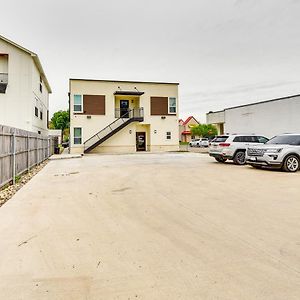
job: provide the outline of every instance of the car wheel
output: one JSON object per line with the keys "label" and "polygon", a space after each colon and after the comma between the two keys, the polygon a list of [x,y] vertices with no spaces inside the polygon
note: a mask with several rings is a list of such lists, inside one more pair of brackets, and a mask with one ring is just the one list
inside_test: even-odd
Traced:
{"label": "car wheel", "polygon": [[227,159],[219,157],[215,157],[215,160],[221,163],[225,163]]}
{"label": "car wheel", "polygon": [[245,156],[245,152],[243,151],[238,151],[235,155],[233,159],[233,162],[238,165],[244,165],[246,162]]}
{"label": "car wheel", "polygon": [[287,172],[296,172],[299,168],[299,158],[297,156],[293,155],[288,155],[290,156],[287,156],[284,162],[283,166],[283,170]]}

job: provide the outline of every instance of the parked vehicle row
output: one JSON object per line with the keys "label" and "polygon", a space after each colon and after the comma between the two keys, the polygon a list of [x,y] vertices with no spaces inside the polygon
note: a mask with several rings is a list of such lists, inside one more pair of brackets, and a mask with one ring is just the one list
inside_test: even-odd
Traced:
{"label": "parked vehicle row", "polygon": [[300,169],[300,134],[285,134],[276,136],[269,140],[269,139],[261,135],[224,135],[218,136],[212,141],[209,152],[209,155],[215,158],[218,162],[223,163],[231,159],[235,164],[240,165],[248,164],[256,168],[264,168],[281,169],[287,172],[295,172]]}
{"label": "parked vehicle row", "polygon": [[193,139],[189,144],[190,147],[209,147],[209,139],[207,138],[201,138],[199,139]]}

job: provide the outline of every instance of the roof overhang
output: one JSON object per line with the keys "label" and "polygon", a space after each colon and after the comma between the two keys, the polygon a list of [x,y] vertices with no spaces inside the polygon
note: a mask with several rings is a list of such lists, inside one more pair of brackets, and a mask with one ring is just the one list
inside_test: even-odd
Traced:
{"label": "roof overhang", "polygon": [[46,86],[49,93],[53,93],[52,92],[51,88],[44,71],[42,67],[41,63],[37,54],[25,48],[10,40],[0,35],[0,39],[1,39],[9,44],[10,44],[19,49],[30,55],[31,55],[32,58],[39,71],[44,82]]}
{"label": "roof overhang", "polygon": [[190,135],[191,133],[191,131],[184,131],[180,134],[186,135]]}
{"label": "roof overhang", "polygon": [[134,91],[116,91],[115,90],[114,95],[125,95],[129,96],[127,95],[136,96],[140,96],[144,94],[144,92]]}

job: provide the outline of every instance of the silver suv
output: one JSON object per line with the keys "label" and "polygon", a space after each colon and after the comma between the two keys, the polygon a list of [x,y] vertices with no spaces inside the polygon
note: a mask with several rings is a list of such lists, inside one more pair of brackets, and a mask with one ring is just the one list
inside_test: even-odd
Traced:
{"label": "silver suv", "polygon": [[249,147],[247,151],[246,161],[250,165],[256,168],[260,168],[264,167],[281,169],[288,172],[296,172],[300,167],[300,134],[285,134],[276,136],[269,140],[265,145],[253,147]]}
{"label": "silver suv", "polygon": [[246,151],[249,146],[264,144],[268,141],[268,138],[260,135],[253,135],[233,134],[231,135],[224,135],[218,136],[212,141],[210,146],[209,155],[215,158],[219,162],[223,163],[227,160],[233,160],[234,164],[242,165],[246,163]]}

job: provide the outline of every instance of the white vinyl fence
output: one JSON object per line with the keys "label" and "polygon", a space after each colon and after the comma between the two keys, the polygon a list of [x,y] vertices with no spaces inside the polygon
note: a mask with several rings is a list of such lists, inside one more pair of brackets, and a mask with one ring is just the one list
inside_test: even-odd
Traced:
{"label": "white vinyl fence", "polygon": [[16,177],[17,176],[31,169],[30,168],[39,164],[45,160],[54,153],[54,147],[57,146],[57,141],[52,137],[44,136],[31,132],[6,126],[0,125],[0,188],[6,184],[12,182],[14,185]]}

